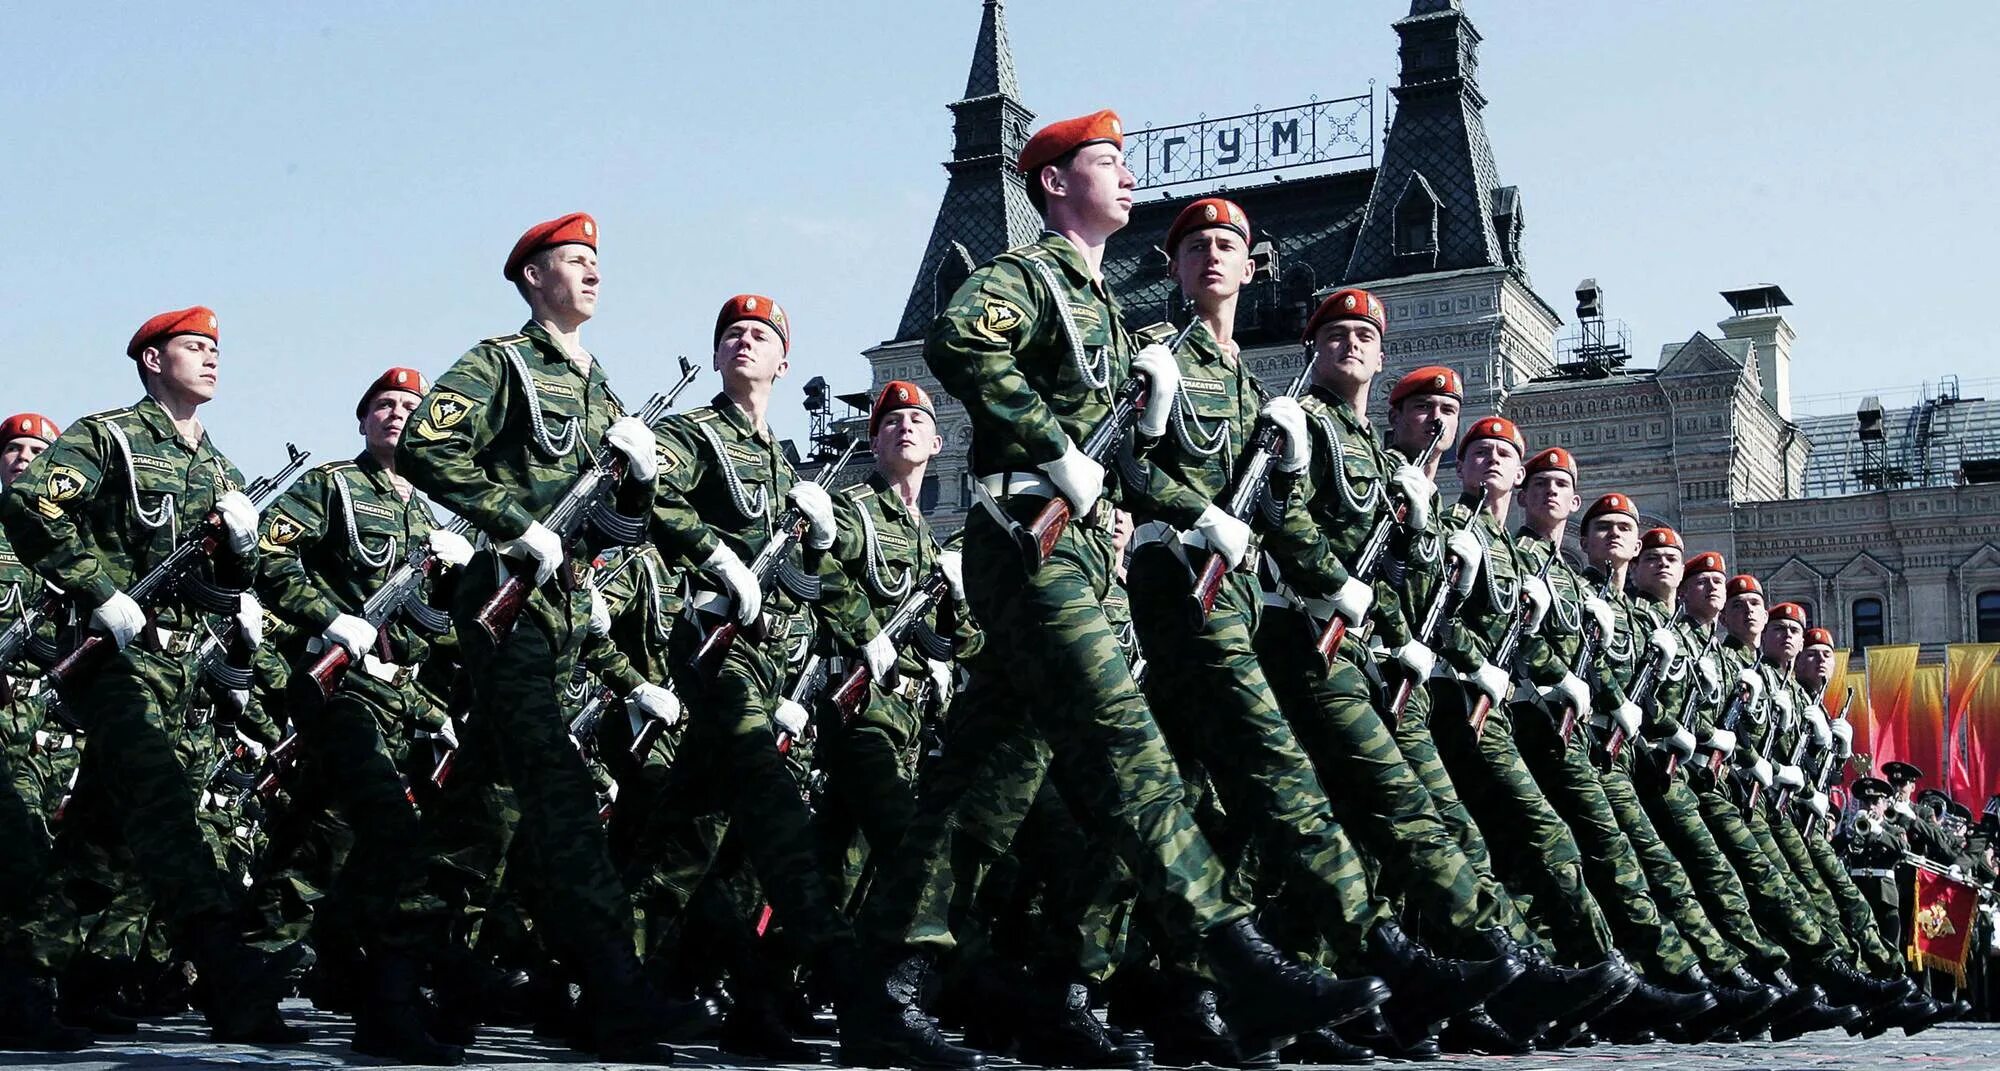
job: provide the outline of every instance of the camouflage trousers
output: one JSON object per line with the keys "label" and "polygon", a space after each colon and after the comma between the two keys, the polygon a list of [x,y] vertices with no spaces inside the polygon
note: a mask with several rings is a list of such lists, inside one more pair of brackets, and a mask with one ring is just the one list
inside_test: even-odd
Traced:
{"label": "camouflage trousers", "polygon": [[1581,738],[1589,729],[1580,725],[1567,745],[1559,736],[1552,712],[1540,703],[1511,703],[1509,709],[1520,751],[1550,802],[1564,818],[1582,854],[1586,878],[1621,947],[1631,953],[1647,976],[1683,977],[1697,960],[1673,922],[1662,915],[1652,898],[1645,871],[1606,794]]}
{"label": "camouflage trousers", "polygon": [[1212,611],[1197,630],[1191,612],[1189,569],[1163,544],[1150,544],[1134,553],[1128,581],[1134,621],[1149,667],[1145,690],[1174,754],[1197,763],[1213,785],[1225,811],[1262,850],[1261,857],[1310,910],[1318,932],[1336,958],[1352,962],[1376,923],[1389,915],[1387,903],[1375,895],[1366,865],[1336,817],[1320,778],[1332,772],[1311,760],[1301,741],[1317,736],[1329,749],[1343,749],[1341,719],[1322,716],[1302,727],[1279,704],[1285,688],[1296,683],[1299,703],[1311,702],[1296,665],[1275,663],[1257,647],[1259,607],[1256,578],[1240,570],[1227,575]]}
{"label": "camouflage trousers", "polygon": [[1800,835],[1823,881],[1833,895],[1845,929],[1869,971],[1878,975],[1891,975],[1902,970],[1902,959],[1884,938],[1872,907],[1857,887],[1836,850],[1824,834],[1807,834],[1802,828]]}
{"label": "camouflage trousers", "polygon": [[16,788],[12,757],[0,749],[0,962],[15,966],[27,958],[23,926],[39,911],[49,868],[49,838],[42,819]]}
{"label": "camouflage trousers", "polygon": [[1598,775],[1604,796],[1643,869],[1654,900],[1708,972],[1726,972],[1744,963],[1745,953],[1729,942],[1710,919],[1686,869],[1654,824],[1644,806],[1629,769],[1630,756],[1624,756],[1613,769]]}
{"label": "camouflage trousers", "polygon": [[[825,873],[840,876],[845,892],[841,899],[852,912],[884,860],[893,857],[916,816],[915,761],[921,717],[913,701],[872,687],[867,716],[843,728],[837,726],[815,744],[815,758],[826,779],[813,818]],[[865,851],[857,851],[857,841],[865,842]]]}
{"label": "camouflage trousers", "polygon": [[[1758,925],[1798,963],[1817,964],[1833,956],[1837,950],[1808,907],[1800,903],[1784,866],[1765,846],[1751,825],[1762,820],[1760,814],[1747,818],[1728,792],[1704,766],[1686,772],[1697,792],[1703,819],[1742,880]],[[1701,762],[1699,752],[1692,762]]]}
{"label": "camouflage trousers", "polygon": [[1785,948],[1765,934],[1753,917],[1752,902],[1739,873],[1704,820],[1701,802],[1683,774],[1667,778],[1655,758],[1628,751],[1622,762],[1629,763],[1642,803],[1656,830],[1683,867],[1708,920],[1728,944],[1744,953],[1753,967],[1765,971],[1784,967],[1790,960]]}
{"label": "camouflage trousers", "polygon": [[1441,681],[1432,689],[1433,732],[1450,775],[1493,852],[1496,873],[1535,927],[1573,964],[1598,963],[1615,947],[1610,925],[1586,882],[1583,859],[1575,838],[1531,772],[1516,743],[1512,721],[1504,708],[1494,708],[1481,734],[1474,735],[1469,720],[1475,694],[1469,687]]}
{"label": "camouflage trousers", "polygon": [[1851,963],[1859,961],[1860,953],[1855,936],[1849,933],[1837,902],[1800,834],[1788,817],[1776,813],[1775,791],[1765,791],[1758,808],[1778,854],[1786,865],[1803,900],[1813,910],[1822,929],[1832,939],[1844,961]]}

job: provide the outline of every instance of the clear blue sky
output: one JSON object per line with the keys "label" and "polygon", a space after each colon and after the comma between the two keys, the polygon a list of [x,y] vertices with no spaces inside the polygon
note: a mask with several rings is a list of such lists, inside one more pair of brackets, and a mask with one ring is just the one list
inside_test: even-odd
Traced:
{"label": "clear blue sky", "polygon": [[[9,12],[9,88],[0,98],[7,164],[0,181],[12,237],[0,250],[10,312],[2,409],[40,409],[62,421],[137,397],[123,343],[147,314],[196,302],[215,306],[223,323],[223,395],[205,415],[223,447],[254,475],[293,437],[325,459],[354,450],[353,396],[391,363],[439,372],[473,340],[517,327],[523,313],[498,265],[526,224],[579,208],[601,220],[605,296],[585,338],[630,398],[667,383],[674,354],[706,355],[714,310],[731,292],[763,290],[789,306],[796,328],[795,370],[777,410],[781,431],[802,431],[797,388],[817,373],[845,392],[868,385],[860,352],[893,331],[944,184],[951,102],[961,92],[980,10],[977,0],[688,3],[28,4]],[[1466,2],[1485,39],[1480,76],[1501,176],[1525,194],[1527,260],[1538,290],[1567,314],[1577,279],[1597,276],[1643,361],[1726,312],[1718,288],[1777,281],[1797,303],[1796,394],[1996,374],[1988,339],[1998,146],[1991,63],[2000,17],[1990,3]],[[1114,105],[1135,126],[1388,87],[1396,75],[1395,0],[1013,0],[1006,13],[1025,100],[1045,120]]]}

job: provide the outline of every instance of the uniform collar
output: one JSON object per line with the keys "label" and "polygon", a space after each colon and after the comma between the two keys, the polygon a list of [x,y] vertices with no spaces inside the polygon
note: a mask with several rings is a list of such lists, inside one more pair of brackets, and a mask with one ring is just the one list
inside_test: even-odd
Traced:
{"label": "uniform collar", "polygon": [[1090,289],[1099,296],[1109,301],[1112,296],[1100,277],[1094,276],[1081,253],[1066,236],[1052,230],[1045,230],[1038,243],[1053,255],[1072,284]]}
{"label": "uniform collar", "polygon": [[191,446],[182,438],[171,417],[157,400],[148,395],[131,408],[152,437],[152,445],[176,443],[198,454],[208,444],[208,434],[205,426],[200,442]]}
{"label": "uniform collar", "polygon": [[1227,347],[1212,333],[1205,320],[1198,318],[1194,321],[1199,327],[1189,335],[1189,343],[1182,352],[1192,354],[1197,363],[1204,365],[1219,365],[1226,368],[1233,368],[1237,359],[1229,353]]}
{"label": "uniform collar", "polygon": [[[577,367],[562,344],[551,335],[545,326],[532,319],[523,326],[521,333],[535,343],[536,354],[544,365],[560,367],[585,379],[591,378]],[[595,355],[591,355],[591,376],[597,372],[598,364]]]}
{"label": "uniform collar", "polygon": [[884,502],[884,511],[900,519],[907,519],[913,515],[913,511],[905,504],[900,495],[880,471],[871,471],[866,484],[877,492],[876,497]]}
{"label": "uniform collar", "polygon": [[373,489],[385,495],[397,495],[393,481],[387,472],[365,448],[354,460],[353,464],[366,478]]}
{"label": "uniform collar", "polygon": [[768,435],[759,433],[753,426],[749,417],[726,393],[718,393],[711,401],[711,405],[733,429],[742,436],[768,445]]}
{"label": "uniform collar", "polygon": [[1309,389],[1310,395],[1321,401],[1331,414],[1335,416],[1347,430],[1357,432],[1365,430],[1365,426],[1351,404],[1347,400],[1318,384],[1312,384]]}

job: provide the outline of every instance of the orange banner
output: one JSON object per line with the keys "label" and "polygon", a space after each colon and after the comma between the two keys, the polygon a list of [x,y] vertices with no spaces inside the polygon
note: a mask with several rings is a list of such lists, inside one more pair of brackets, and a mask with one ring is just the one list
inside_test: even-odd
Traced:
{"label": "orange banner", "polygon": [[[1868,709],[1865,720],[1854,720],[1856,751],[1868,756],[1872,772],[1880,770],[1889,761],[1910,761],[1906,730],[1911,691],[1919,650],[1918,645],[1877,645],[1866,650],[1866,670]],[[1934,754],[1929,760],[1914,760],[1928,774],[1934,773],[1936,758]]]}
{"label": "orange banner", "polygon": [[2000,791],[2000,668],[1989,668],[1972,687],[1965,689],[1965,705],[1960,708],[1960,693],[1955,685],[1951,698],[1954,709],[1961,709],[1960,733],[1965,761],[1955,770],[1953,794],[1977,814],[1981,812],[1988,797]]}
{"label": "orange banner", "polygon": [[1914,914],[1913,932],[1907,955],[1911,963],[1920,969],[1929,968],[1944,971],[1953,975],[1959,987],[1965,987],[1965,965],[1974,937],[1973,917],[1978,903],[1977,887],[1920,868],[1915,871]]}

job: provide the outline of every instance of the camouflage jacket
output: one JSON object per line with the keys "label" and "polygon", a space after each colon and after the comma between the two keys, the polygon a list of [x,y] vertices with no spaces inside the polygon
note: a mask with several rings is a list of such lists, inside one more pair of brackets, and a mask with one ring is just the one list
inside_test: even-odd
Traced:
{"label": "camouflage jacket", "polygon": [[[1157,492],[1174,514],[1184,515],[1191,509],[1195,515],[1227,495],[1236,476],[1235,467],[1255,426],[1261,407],[1261,388],[1243,360],[1227,352],[1203,324],[1192,329],[1176,355],[1182,374],[1181,389],[1166,437],[1149,451],[1147,458],[1165,477]],[[1141,335],[1147,342],[1164,333],[1149,330]]]}
{"label": "camouflage jacket", "polygon": [[[1753,765],[1758,758],[1764,757],[1764,743],[1769,733],[1773,705],[1767,677],[1765,690],[1746,704],[1733,730],[1737,744],[1733,761],[1744,766]],[[1743,669],[1756,667],[1760,662],[1754,650],[1744,645],[1733,636],[1725,635],[1719,654],[1723,697],[1713,715],[1719,728],[1738,690],[1738,678]]]}
{"label": "camouflage jacket", "polygon": [[[365,451],[353,460],[327,463],[310,470],[265,511],[258,591],[271,611],[293,627],[299,637],[317,637],[339,614],[359,614],[364,603],[399,566],[413,546],[421,545],[436,523],[426,502],[414,492],[406,499],[399,493],[390,474]],[[411,664],[422,661],[430,651],[427,638],[398,616],[385,625],[390,663]]]}
{"label": "camouflage jacket", "polygon": [[[149,397],[130,407],[96,414],[75,421],[0,498],[0,522],[23,563],[79,600],[84,610],[94,608],[156,566],[173,550],[181,534],[199,525],[221,494],[242,487],[242,475],[215,447],[207,434],[194,446],[183,441],[165,410]],[[223,548],[211,563],[216,583],[227,588],[247,588],[257,551],[238,556]],[[156,607],[158,624],[169,629],[191,628],[201,616],[169,599]]]}
{"label": "camouflage jacket", "polygon": [[1727,662],[1720,647],[1709,652],[1709,644],[1718,636],[1721,626],[1719,620],[1703,624],[1689,618],[1680,627],[1688,670],[1686,685],[1694,694],[1690,696],[1684,694],[1682,704],[1677,709],[1687,713],[1681,724],[1699,740],[1706,740],[1716,727],[1733,685],[1729,678]]}
{"label": "camouflage jacket", "polygon": [[604,553],[591,581],[605,603],[613,621],[607,645],[586,642],[586,660],[593,673],[620,695],[628,694],[644,682],[666,686],[669,679],[668,643],[682,604],[676,573],[665,565],[657,548],[648,543]]}
{"label": "camouflage jacket", "polygon": [[[845,623],[850,636],[863,642],[873,637],[894,614],[909,593],[924,583],[936,569],[940,548],[923,516],[909,507],[878,472],[865,481],[845,487],[834,495],[839,533],[829,555],[838,563],[843,582],[823,605],[829,618]],[[964,652],[979,636],[970,615],[947,594],[927,617],[927,625],[952,641],[955,651]],[[927,669],[923,655],[910,643],[899,652],[898,671],[909,680],[923,680]]]}
{"label": "camouflage jacket", "polygon": [[[1692,658],[1700,652],[1691,650],[1687,634],[1683,629],[1675,628],[1682,649],[1656,673],[1653,690],[1645,703],[1645,719],[1641,733],[1650,740],[1673,735],[1682,727],[1679,719],[1688,689],[1696,684],[1692,677]],[[1628,599],[1635,640],[1639,646],[1637,659],[1653,658],[1649,645],[1652,632],[1671,623],[1671,608],[1652,595],[1640,592]]]}
{"label": "camouflage jacket", "polygon": [[[1303,473],[1274,476],[1273,493],[1285,496],[1283,525],[1264,540],[1285,582],[1309,598],[1331,598],[1350,577],[1349,567],[1366,543],[1377,524],[1393,510],[1385,479],[1399,466],[1349,404],[1317,385],[1302,399],[1311,445],[1309,464]],[[1377,579],[1374,616],[1382,641],[1393,648],[1407,641],[1410,627],[1399,599]]]}
{"label": "camouflage jacket", "polygon": [[[1466,597],[1458,601],[1453,617],[1453,631],[1447,648],[1463,652],[1480,662],[1491,661],[1521,610],[1522,580],[1535,576],[1540,566],[1508,534],[1503,520],[1485,509],[1474,519],[1476,504],[1460,500],[1446,510],[1442,525],[1448,528],[1467,528],[1486,547],[1480,569]],[[1512,675],[1538,681],[1560,680],[1562,669],[1545,642],[1525,634],[1516,649],[1515,665],[1506,668]]]}
{"label": "camouflage jacket", "polygon": [[[434,384],[402,438],[397,453],[397,470],[433,500],[496,541],[516,538],[545,514],[591,464],[607,427],[624,413],[621,400],[611,391],[601,362],[593,359],[588,374],[581,372],[541,324],[530,321],[518,334],[484,340],[459,358]],[[642,516],[651,505],[651,487],[627,479],[617,490],[615,508],[629,516]]]}
{"label": "camouflage jacket", "polygon": [[[1525,567],[1530,573],[1538,572],[1553,555],[1554,561],[1547,578],[1554,598],[1537,636],[1548,657],[1529,672],[1528,678],[1538,685],[1550,686],[1578,667],[1586,638],[1586,630],[1594,627],[1585,608],[1586,598],[1599,592],[1601,582],[1593,582],[1570,565],[1551,542],[1524,526],[1514,535]],[[1596,671],[1602,664],[1602,655],[1595,660],[1590,682],[1593,710],[1614,708],[1624,701],[1623,689]]]}

